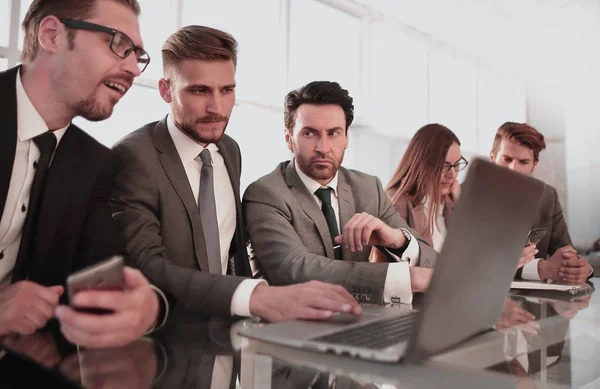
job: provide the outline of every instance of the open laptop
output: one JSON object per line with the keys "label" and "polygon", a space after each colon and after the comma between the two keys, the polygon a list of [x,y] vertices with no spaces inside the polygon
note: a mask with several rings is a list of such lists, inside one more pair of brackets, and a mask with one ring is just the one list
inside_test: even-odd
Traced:
{"label": "open laptop", "polygon": [[347,315],[338,315],[329,321],[313,321],[299,320],[242,328],[239,333],[245,337],[288,346],[321,352],[329,352],[372,360],[391,362],[417,362],[447,350],[472,337],[491,328],[498,318],[515,272],[517,263],[534,219],[543,188],[543,182],[494,165],[482,159],[474,159],[462,189],[461,197],[449,221],[448,232],[443,248],[438,258],[430,286],[420,310],[387,308],[375,306],[366,306],[363,315],[356,319]]}

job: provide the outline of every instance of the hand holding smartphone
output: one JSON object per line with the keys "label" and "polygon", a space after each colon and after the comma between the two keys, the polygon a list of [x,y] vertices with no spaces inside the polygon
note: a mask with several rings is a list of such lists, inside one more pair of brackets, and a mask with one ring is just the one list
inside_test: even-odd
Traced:
{"label": "hand holding smartphone", "polygon": [[535,228],[530,231],[527,237],[527,242],[526,246],[530,245],[531,244],[536,244],[536,245],[542,240],[545,235],[547,231],[547,228]]}
{"label": "hand holding smartphone", "polygon": [[[70,275],[67,279],[67,291],[70,304],[71,304],[76,293],[86,290],[124,290],[125,281],[123,272],[124,268],[124,260],[123,256],[117,255],[94,265],[88,267]],[[110,310],[95,308],[73,308],[79,311],[89,313],[100,314],[113,313]]]}

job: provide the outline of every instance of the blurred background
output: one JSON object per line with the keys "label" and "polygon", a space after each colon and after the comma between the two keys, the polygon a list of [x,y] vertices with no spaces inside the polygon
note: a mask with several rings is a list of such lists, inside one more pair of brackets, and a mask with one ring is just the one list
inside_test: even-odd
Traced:
{"label": "blurred background", "polygon": [[[587,247],[600,237],[600,182],[597,171],[600,166],[600,126],[597,113],[600,102],[600,0],[190,0],[139,0],[142,6],[141,29],[145,47],[151,55],[151,64],[116,108],[112,118],[101,123],[76,122],[105,145],[110,146],[126,134],[149,122],[161,119],[169,110],[157,92],[157,82],[161,75],[160,46],[179,27],[191,24],[209,25],[231,33],[239,42],[237,102],[227,132],[239,142],[243,156],[242,189],[289,157],[284,141],[283,100],[287,92],[313,80],[338,81],[355,98],[356,120],[350,130],[350,145],[344,161],[344,166],[377,175],[385,186],[414,132],[426,123],[439,122],[451,128],[461,139],[463,155],[468,159],[478,155],[488,157],[495,130],[505,121],[528,122],[545,135],[548,148],[542,154],[537,176],[558,189],[574,243],[580,247]],[[18,64],[22,40],[20,23],[32,0],[0,0],[0,70]]]}

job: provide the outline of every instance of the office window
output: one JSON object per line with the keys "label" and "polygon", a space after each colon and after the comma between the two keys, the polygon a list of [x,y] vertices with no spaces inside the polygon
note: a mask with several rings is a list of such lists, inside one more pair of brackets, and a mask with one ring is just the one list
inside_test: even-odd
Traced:
{"label": "office window", "polygon": [[4,46],[4,47],[8,46],[9,41],[9,37],[11,6],[11,0],[0,0],[0,46]]}
{"label": "office window", "polygon": [[358,99],[362,93],[360,86],[360,48],[361,28],[359,19],[319,2],[312,0],[292,0],[290,12],[290,38],[289,89],[295,89],[311,81],[320,80],[338,81],[342,87],[349,90],[351,96]]}
{"label": "office window", "polygon": [[236,77],[237,85],[236,95],[239,100],[243,100],[281,107],[285,92],[285,34],[281,24],[280,7],[280,0],[255,0],[251,1],[225,0],[214,1],[210,0],[183,0],[183,25],[200,24],[223,30],[231,34],[238,42],[238,64]]}
{"label": "office window", "polygon": [[454,58],[449,54],[434,49],[431,54],[430,65],[430,82],[429,86],[430,100],[430,114],[429,121],[442,124],[450,128],[460,138],[462,150],[473,151],[477,149],[476,119],[477,115],[476,88],[477,73],[475,65],[460,59]]}
{"label": "office window", "polygon": [[283,119],[283,113],[273,110],[246,104],[241,104],[234,107],[226,133],[237,141],[241,149],[242,161],[241,194],[246,187],[257,179],[273,171],[280,162],[291,159],[291,153],[286,147]]}
{"label": "office window", "polygon": [[150,54],[151,61],[148,67],[140,77],[157,81],[162,77],[162,66],[161,47],[171,33],[175,32],[175,24],[177,8],[171,6],[171,2],[163,0],[139,0],[142,12],[139,19],[141,32],[145,50]]}
{"label": "office window", "polygon": [[0,70],[3,70],[8,68],[8,62],[7,58],[0,58]]}
{"label": "office window", "polygon": [[369,114],[369,123],[376,131],[393,136],[411,137],[417,129],[427,123],[427,49],[426,45],[407,35],[394,29],[383,23],[373,23],[371,31],[371,88]]}
{"label": "office window", "polygon": [[[19,21],[21,24],[33,0],[21,0],[20,7],[20,19]],[[23,45],[23,41],[24,37],[22,29],[19,26],[19,32],[18,47],[20,51],[22,51]]]}
{"label": "office window", "polygon": [[525,88],[523,83],[514,82],[492,74],[483,74],[478,81],[478,145],[477,152],[484,155],[488,154],[492,144],[494,136],[499,126],[507,121],[520,122],[526,122],[526,99]]}
{"label": "office window", "polygon": [[169,111],[169,107],[160,97],[158,90],[150,88],[134,85],[115,107],[113,114],[110,118],[104,121],[96,122],[90,122],[80,117],[76,118],[74,122],[100,142],[109,147],[124,136],[150,122],[161,120]]}

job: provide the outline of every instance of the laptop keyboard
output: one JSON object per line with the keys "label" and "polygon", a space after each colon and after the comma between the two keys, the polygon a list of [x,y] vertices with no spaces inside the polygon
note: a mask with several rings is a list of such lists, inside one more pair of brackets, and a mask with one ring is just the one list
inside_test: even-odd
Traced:
{"label": "laptop keyboard", "polygon": [[360,347],[370,349],[383,349],[401,342],[410,337],[416,317],[416,311],[399,317],[398,316],[374,322],[367,323],[331,334],[318,337],[312,340],[328,343],[347,346]]}

